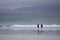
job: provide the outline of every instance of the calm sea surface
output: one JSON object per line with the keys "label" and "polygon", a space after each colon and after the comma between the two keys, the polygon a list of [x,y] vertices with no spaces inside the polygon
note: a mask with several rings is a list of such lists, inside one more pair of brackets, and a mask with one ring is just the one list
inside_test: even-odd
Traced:
{"label": "calm sea surface", "polygon": [[52,16],[46,16],[48,17],[44,16],[41,16],[37,14],[0,14],[0,24],[8,25],[19,24],[39,24],[37,23],[42,24],[60,24],[60,17]]}

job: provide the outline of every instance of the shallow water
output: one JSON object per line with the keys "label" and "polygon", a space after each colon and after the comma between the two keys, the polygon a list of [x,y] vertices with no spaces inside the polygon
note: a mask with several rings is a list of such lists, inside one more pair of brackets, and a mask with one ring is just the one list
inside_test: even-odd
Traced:
{"label": "shallow water", "polygon": [[0,34],[20,34],[33,35],[60,35],[60,29],[59,31],[60,27],[59,28],[51,27],[44,27],[41,31],[41,29],[38,30],[37,28],[33,27],[8,27],[4,28],[0,27]]}

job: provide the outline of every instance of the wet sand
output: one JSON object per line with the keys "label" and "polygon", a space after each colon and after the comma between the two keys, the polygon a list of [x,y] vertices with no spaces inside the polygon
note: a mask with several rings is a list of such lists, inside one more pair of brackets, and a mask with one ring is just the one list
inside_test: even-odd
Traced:
{"label": "wet sand", "polygon": [[18,34],[14,35],[16,34],[12,35],[3,34],[1,35],[0,33],[0,40],[60,40],[60,36],[58,35],[22,35]]}

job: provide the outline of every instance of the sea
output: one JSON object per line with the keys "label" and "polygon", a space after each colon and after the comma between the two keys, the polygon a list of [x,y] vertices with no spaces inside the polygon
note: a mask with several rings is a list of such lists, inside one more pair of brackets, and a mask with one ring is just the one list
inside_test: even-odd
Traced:
{"label": "sea", "polygon": [[[0,34],[20,34],[33,35],[60,35],[60,24],[59,26],[60,22],[60,17],[52,16],[42,16],[35,14],[31,15],[33,14],[0,14]],[[43,24],[43,28],[41,30],[40,24]],[[39,29],[37,28],[37,24],[39,24]]]}

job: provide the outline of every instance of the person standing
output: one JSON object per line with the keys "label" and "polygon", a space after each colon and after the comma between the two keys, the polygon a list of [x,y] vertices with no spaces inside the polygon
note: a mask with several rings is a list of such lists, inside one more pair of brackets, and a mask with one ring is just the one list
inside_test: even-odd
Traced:
{"label": "person standing", "polygon": [[41,30],[43,28],[43,24],[41,24]]}
{"label": "person standing", "polygon": [[37,24],[37,29],[38,27],[37,34],[39,34],[39,24]]}
{"label": "person standing", "polygon": [[37,28],[39,28],[39,24],[37,24]]}

